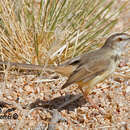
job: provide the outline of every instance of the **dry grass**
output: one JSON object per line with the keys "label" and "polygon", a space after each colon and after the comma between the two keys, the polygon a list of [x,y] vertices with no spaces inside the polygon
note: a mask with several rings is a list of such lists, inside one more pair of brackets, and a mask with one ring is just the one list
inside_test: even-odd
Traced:
{"label": "dry grass", "polygon": [[[107,35],[112,32],[126,30],[130,25],[129,6],[125,8],[124,12],[119,16],[121,10],[120,8],[125,2],[108,3],[103,0],[92,0],[88,1],[80,0],[58,0],[48,0],[39,2],[26,0],[21,0],[14,2],[11,0],[0,0],[0,51],[2,60],[17,62],[39,64],[56,64],[65,60],[71,57],[73,57],[82,53],[101,46]],[[0,95],[1,101],[9,104],[3,105],[1,116],[9,108],[16,108],[16,110],[8,113],[12,116],[14,113],[18,113],[18,119],[0,119],[0,129],[47,129],[50,121],[53,117],[52,114],[54,109],[58,109],[58,107],[76,95],[80,93],[75,84],[64,90],[59,90],[67,78],[58,74],[54,74],[60,78],[56,79],[51,79],[55,75],[44,72],[42,78],[38,72],[23,71],[19,71],[15,69],[12,70],[8,67],[3,69],[3,66],[0,73]],[[100,115],[97,110],[91,107],[89,103],[87,103],[83,97],[79,98],[78,100],[63,108],[60,111],[61,116],[67,120],[65,121],[59,121],[56,125],[56,129],[92,129],[107,130],[111,129],[116,130],[122,129],[126,130],[130,128],[128,115],[129,109],[128,107],[130,86],[129,79],[129,70],[130,64],[128,56],[130,52],[125,56],[127,62],[118,68],[112,79],[107,79],[102,83],[97,85],[90,96],[92,97],[95,102],[99,105],[101,109],[105,111],[107,115]],[[116,24],[117,18],[120,18],[118,24]],[[113,28],[115,24],[115,28]]]}
{"label": "dry grass", "polygon": [[69,58],[73,57],[82,53],[96,48],[101,46],[102,42],[105,38],[110,32],[113,27],[116,23],[121,10],[122,10],[123,6],[127,4],[127,1],[125,4],[121,4],[117,9],[113,7],[114,0],[112,0],[109,2],[105,2],[105,0],[93,0],[89,1],[79,0],[55,0],[51,1],[47,0],[45,1],[41,0],[39,3],[35,1],[29,0],[30,1],[25,0],[21,0],[13,2],[12,0],[8,0],[4,1],[0,0],[0,33],[1,33],[0,40],[1,52],[0,50],[2,60],[18,62],[30,63],[37,64],[48,64],[46,63],[52,64],[63,61]]}

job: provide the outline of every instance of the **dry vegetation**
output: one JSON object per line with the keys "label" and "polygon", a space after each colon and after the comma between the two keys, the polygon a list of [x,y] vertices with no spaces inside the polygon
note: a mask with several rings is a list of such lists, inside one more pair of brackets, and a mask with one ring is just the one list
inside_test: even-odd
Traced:
{"label": "dry vegetation", "polygon": [[[0,0],[0,54],[1,61],[9,61],[22,63],[41,64],[46,66],[49,64],[59,64],[67,59],[81,54],[81,53],[95,49],[101,46],[108,35],[114,32],[122,31],[130,33],[129,29],[130,25],[130,4],[129,0],[121,1],[110,0],[106,2],[106,0],[38,0],[4,0],[6,1]],[[130,76],[129,72],[130,62],[128,54],[130,54],[129,49],[127,53],[123,55],[123,60],[125,57],[125,62],[123,61],[117,69],[112,78],[107,79],[102,83],[97,85],[90,96],[92,97],[95,102],[99,105],[101,109],[107,113],[106,115],[101,115],[96,109],[92,108],[88,102],[81,96],[81,93],[74,84],[64,90],[59,90],[67,78],[59,74],[43,72],[18,70],[18,68],[13,68],[1,66],[0,77],[0,116],[9,109],[13,111],[6,114],[12,116],[15,114],[16,119],[0,119],[0,129],[37,129],[35,130],[44,129],[81,129],[118,130],[118,129],[125,130],[130,129],[128,113],[129,111],[128,106],[130,95],[130,82],[129,80]],[[64,107],[62,106],[64,102],[66,102],[74,97],[75,95],[80,97],[76,101]]]}

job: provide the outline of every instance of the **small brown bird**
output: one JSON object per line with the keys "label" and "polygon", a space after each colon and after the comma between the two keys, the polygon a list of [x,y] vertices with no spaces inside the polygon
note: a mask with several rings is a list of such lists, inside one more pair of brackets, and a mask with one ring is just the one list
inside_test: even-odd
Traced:
{"label": "small brown bird", "polygon": [[[126,46],[130,40],[130,35],[129,35],[125,33],[117,33],[112,35],[106,40],[106,41],[104,45],[99,49],[91,52],[90,53],[86,53],[82,55],[71,59],[60,65],[56,67],[52,67],[53,70],[54,68],[54,71],[62,74],[68,77],[68,79],[66,83],[62,86],[62,90],[63,89],[74,83],[77,83],[79,88],[82,92],[85,98],[89,99],[88,100],[92,105],[94,107],[98,109],[99,109],[88,96],[93,88],[96,84],[102,81],[110,75],[115,71],[117,65],[119,64],[122,52],[123,52]],[[0,64],[2,64],[19,67],[25,69],[37,70],[41,70],[44,69],[44,66],[28,64],[22,64],[10,62],[4,62],[0,61]]]}
{"label": "small brown bird", "polygon": [[89,102],[90,102],[92,106],[98,109],[98,108],[88,96],[88,95],[97,83],[101,82],[115,71],[116,67],[119,63],[120,61],[121,55],[125,48],[127,43],[130,42],[130,35],[129,35],[125,33],[117,33],[112,35],[106,40],[106,41],[104,45],[99,49],[91,52],[90,53],[86,53],[82,55],[75,58],[69,60],[63,64],[55,68],[55,71],[65,75],[68,76],[68,80],[67,81],[62,87],[62,89],[63,89],[74,83],[77,83],[79,88],[82,92],[85,98],[87,98]]}

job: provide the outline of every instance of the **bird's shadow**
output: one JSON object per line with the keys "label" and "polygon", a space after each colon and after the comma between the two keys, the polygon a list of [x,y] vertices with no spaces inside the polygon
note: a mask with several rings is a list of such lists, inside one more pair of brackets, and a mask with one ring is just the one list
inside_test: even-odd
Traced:
{"label": "bird's shadow", "polygon": [[[71,94],[66,94],[68,95],[58,97],[51,100],[45,101],[38,99],[34,102],[30,104],[30,109],[36,108],[38,107],[42,107],[43,109],[47,109],[51,110],[56,109],[59,111],[65,110],[72,111],[76,108],[77,108],[87,103],[86,102],[86,101],[83,96],[80,96],[80,98],[79,95],[80,94],[75,95]],[[69,101],[70,99],[75,98],[73,97],[79,97],[79,98],[76,100],[68,104],[63,107],[62,106],[59,110],[59,107],[63,105],[64,103]]]}

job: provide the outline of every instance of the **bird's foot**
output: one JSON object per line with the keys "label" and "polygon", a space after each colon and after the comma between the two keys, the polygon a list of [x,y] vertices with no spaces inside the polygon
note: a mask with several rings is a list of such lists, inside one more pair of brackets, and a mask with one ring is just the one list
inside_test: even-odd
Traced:
{"label": "bird's foot", "polygon": [[88,102],[90,103],[92,107],[98,110],[100,114],[104,115],[105,114],[104,111],[101,110],[99,106],[97,106],[89,96],[85,96]]}

